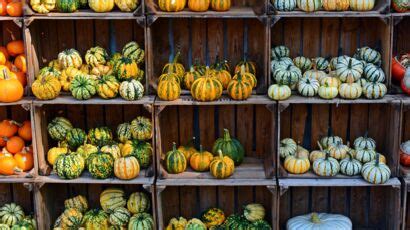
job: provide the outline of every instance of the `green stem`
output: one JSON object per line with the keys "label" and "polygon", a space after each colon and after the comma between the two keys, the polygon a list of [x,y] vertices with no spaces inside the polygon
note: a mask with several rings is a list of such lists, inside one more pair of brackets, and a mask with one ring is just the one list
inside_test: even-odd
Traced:
{"label": "green stem", "polygon": [[224,129],[224,141],[230,141],[231,139],[230,134],[228,129]]}
{"label": "green stem", "polygon": [[311,222],[315,223],[316,224],[322,223],[321,222],[317,213],[312,213],[311,216]]}
{"label": "green stem", "polygon": [[176,151],[177,149],[176,144],[177,143],[173,142],[173,151]]}
{"label": "green stem", "polygon": [[221,150],[219,148],[218,153],[218,154],[221,159],[222,161],[223,159],[223,154]]}

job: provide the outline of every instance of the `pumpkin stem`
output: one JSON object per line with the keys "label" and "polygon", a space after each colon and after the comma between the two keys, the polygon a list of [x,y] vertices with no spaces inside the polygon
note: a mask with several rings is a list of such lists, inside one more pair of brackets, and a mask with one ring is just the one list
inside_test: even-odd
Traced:
{"label": "pumpkin stem", "polygon": [[224,141],[230,141],[231,139],[230,135],[229,130],[225,128],[224,131]]}
{"label": "pumpkin stem", "polygon": [[364,136],[364,138],[367,138],[368,136],[368,130],[366,130]]}
{"label": "pumpkin stem", "polygon": [[321,223],[321,222],[317,213],[312,213],[311,216],[311,222],[314,222],[312,223],[317,224]]}
{"label": "pumpkin stem", "polygon": [[4,80],[9,80],[10,78],[7,72],[6,68],[3,69]]}
{"label": "pumpkin stem", "polygon": [[173,60],[174,65],[176,63],[178,63],[178,60],[181,54],[180,51],[178,51]]}
{"label": "pumpkin stem", "polygon": [[380,154],[376,152],[376,159],[375,166],[378,167],[380,162]]}
{"label": "pumpkin stem", "polygon": [[6,30],[9,32],[12,40],[15,41],[16,39],[13,32],[8,28]]}
{"label": "pumpkin stem", "polygon": [[323,148],[319,141],[317,141],[317,143],[319,147],[320,151],[324,152],[323,151]]}
{"label": "pumpkin stem", "polygon": [[224,157],[222,152],[220,148],[218,151],[218,155],[221,159],[222,160],[223,160],[223,156]]}
{"label": "pumpkin stem", "polygon": [[176,151],[177,149],[176,144],[177,143],[173,142],[173,151]]}
{"label": "pumpkin stem", "polygon": [[241,69],[240,73],[243,74],[246,72],[245,67],[245,66],[243,63],[241,66]]}
{"label": "pumpkin stem", "polygon": [[204,152],[203,151],[203,147],[204,146],[200,145],[199,150],[200,153]]}

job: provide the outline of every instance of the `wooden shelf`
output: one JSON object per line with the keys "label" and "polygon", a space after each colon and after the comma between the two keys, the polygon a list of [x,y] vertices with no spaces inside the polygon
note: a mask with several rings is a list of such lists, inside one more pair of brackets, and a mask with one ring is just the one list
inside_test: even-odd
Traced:
{"label": "wooden shelf", "polygon": [[18,17],[4,16],[0,16],[0,21],[11,21],[18,20],[22,20],[25,18],[23,17]]}
{"label": "wooden shelf", "polygon": [[155,12],[151,10],[148,14],[148,16],[162,17],[167,18],[255,18],[259,17],[254,11],[251,7],[231,7],[230,11],[220,12],[210,10],[205,12],[195,12],[191,11],[187,8],[182,11],[178,12],[171,12],[155,11]]}
{"label": "wooden shelf", "polygon": [[274,16],[279,18],[284,17],[282,18],[291,17],[326,17],[338,18],[349,17],[375,17],[386,18],[390,16],[387,14],[381,14],[380,12],[376,11],[361,12],[357,11],[343,11],[339,12],[325,11],[318,11],[311,13],[303,12],[305,11],[295,10],[297,11],[283,12],[275,12]]}
{"label": "wooden shelf", "polygon": [[111,105],[132,104],[140,105],[143,104],[153,104],[154,102],[155,96],[145,96],[139,100],[135,101],[128,101],[121,98],[110,99],[108,100],[103,99],[96,97],[92,98],[88,100],[78,100],[74,98],[71,96],[59,96],[59,97],[53,100],[42,100],[34,99],[33,102],[34,105],[39,105],[60,104],[67,104],[69,105],[74,104],[95,105]]}
{"label": "wooden shelf", "polygon": [[32,104],[33,98],[31,97],[24,97],[24,98],[16,102],[8,103],[1,103],[0,101],[0,106],[6,106],[21,105],[28,105]]}
{"label": "wooden shelf", "polygon": [[395,12],[390,14],[394,17],[409,17],[410,16],[410,12],[400,13]]}
{"label": "wooden shelf", "polygon": [[319,97],[305,97],[298,95],[292,95],[289,99],[281,101],[278,101],[279,105],[282,104],[378,104],[389,103],[394,101],[398,101],[402,98],[401,97],[397,95],[387,95],[381,99],[369,99],[361,98],[354,100],[348,100],[340,98],[336,98],[328,100],[327,99],[323,99]]}
{"label": "wooden shelf", "polygon": [[109,12],[101,13],[94,12],[93,10],[89,9],[83,9],[76,12],[71,13],[67,13],[53,12],[47,14],[43,14],[35,13],[30,8],[26,14],[27,18],[31,20],[44,19],[100,19],[136,19],[140,17],[133,12],[125,12],[117,11],[119,10]]}
{"label": "wooden shelf", "polygon": [[1,176],[0,179],[0,184],[11,183],[31,183],[35,182],[35,178],[31,177],[26,177],[8,176]]}
{"label": "wooden shelf", "polygon": [[179,99],[172,101],[164,101],[156,97],[155,102],[154,104],[158,106],[179,105],[231,105],[252,104],[276,104],[276,102],[268,98],[267,96],[263,95],[253,95],[249,98],[246,100],[234,100],[230,99],[227,95],[223,95],[220,99],[214,101],[206,102],[202,102],[194,100],[191,96],[186,95],[182,95]]}
{"label": "wooden shelf", "polygon": [[157,179],[156,184],[158,186],[276,186],[276,179],[251,179],[253,180],[248,179],[244,180],[244,179],[203,179],[199,180],[191,179],[169,179],[163,180],[161,179]]}
{"label": "wooden shelf", "polygon": [[278,186],[286,188],[293,187],[369,187],[376,186],[380,187],[382,186],[386,187],[390,187],[400,188],[401,184],[398,178],[393,178],[389,179],[386,183],[382,184],[373,184],[369,183],[363,179],[333,179],[329,178],[315,179],[297,179],[291,178],[293,179],[287,178],[289,179],[278,179]]}

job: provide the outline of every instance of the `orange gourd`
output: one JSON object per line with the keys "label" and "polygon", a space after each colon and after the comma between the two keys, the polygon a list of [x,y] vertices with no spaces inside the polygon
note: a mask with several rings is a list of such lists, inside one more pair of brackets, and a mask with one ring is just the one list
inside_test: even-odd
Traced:
{"label": "orange gourd", "polygon": [[199,12],[203,12],[208,10],[210,5],[210,0],[188,0],[188,6],[191,11]]}
{"label": "orange gourd", "polygon": [[5,65],[7,61],[6,55],[2,52],[0,52],[0,65]]}
{"label": "orange gourd", "polygon": [[0,2],[0,16],[6,16],[7,14],[7,2],[3,0],[1,1]]}
{"label": "orange gourd", "polygon": [[15,154],[21,151],[24,147],[25,143],[23,139],[21,137],[17,136],[14,136],[5,140],[7,140],[6,146],[6,150],[12,154]]}
{"label": "orange gourd", "polygon": [[34,164],[33,154],[23,149],[22,151],[15,154],[14,157],[15,160],[18,168],[24,171],[28,171],[32,169]]}
{"label": "orange gourd", "polygon": [[5,175],[12,175],[16,173],[14,172],[22,171],[17,167],[17,163],[13,156],[7,153],[0,157],[0,174]]}
{"label": "orange gourd", "polygon": [[[26,73],[27,68],[26,65],[26,58],[24,54],[21,54],[17,56],[14,61],[14,65],[20,70],[25,73]],[[0,57],[0,62],[1,60],[1,55]],[[1,61],[0,63],[1,65]]]}
{"label": "orange gourd", "polygon": [[4,54],[5,55],[7,60],[9,59],[9,55],[7,51],[6,47],[2,46],[0,46],[0,52]]}
{"label": "orange gourd", "polygon": [[8,15],[14,17],[18,17],[22,16],[23,12],[23,7],[22,2],[17,2],[13,1],[9,3],[8,3],[6,8],[7,10]]}
{"label": "orange gourd", "polygon": [[24,45],[22,40],[14,40],[10,42],[6,46],[8,54],[14,57],[20,54],[23,54],[24,52]]}
{"label": "orange gourd", "polygon": [[15,121],[9,120],[4,120],[0,122],[0,137],[5,137],[9,138],[15,135],[18,131],[18,125]]}
{"label": "orange gourd", "polygon": [[[4,79],[0,81],[0,102],[11,103],[9,102],[14,102],[19,100],[23,97],[24,91],[23,85],[17,79],[17,78],[14,73],[12,74],[11,72],[7,73],[8,72],[4,69],[3,68]],[[14,75],[15,77],[14,78],[10,77],[10,75]]]}
{"label": "orange gourd", "polygon": [[16,75],[17,80],[21,83],[23,87],[26,87],[27,85],[27,78],[25,73],[20,71],[16,72],[12,72]]}
{"label": "orange gourd", "polygon": [[20,127],[19,127],[18,131],[18,135],[25,141],[30,141],[32,140],[32,136],[31,123],[30,121],[24,121]]}
{"label": "orange gourd", "polygon": [[13,63],[9,61],[6,61],[5,66],[10,70],[14,68],[18,68],[16,67],[15,67]]}

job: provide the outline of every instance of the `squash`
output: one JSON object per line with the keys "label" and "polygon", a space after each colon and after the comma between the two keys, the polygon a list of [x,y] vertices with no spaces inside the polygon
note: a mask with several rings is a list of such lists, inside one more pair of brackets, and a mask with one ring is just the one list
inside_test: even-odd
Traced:
{"label": "squash", "polygon": [[294,155],[290,155],[286,157],[283,164],[284,164],[284,168],[289,172],[293,174],[302,174],[306,173],[309,169],[310,168],[310,164],[309,160],[307,156],[305,156],[299,152],[298,152]]}
{"label": "squash", "polygon": [[309,158],[310,162],[312,163],[317,159],[321,158],[325,158],[326,156],[326,155],[325,151],[324,151],[322,146],[319,141],[317,143],[319,147],[319,150],[315,150],[311,152],[310,151]]}
{"label": "squash", "polygon": [[60,82],[57,78],[50,76],[46,76],[38,79],[34,81],[31,87],[33,93],[36,98],[42,100],[49,100],[57,98],[59,95],[62,87]]}
{"label": "squash", "polygon": [[114,159],[115,160],[122,157],[120,148],[115,142],[111,142],[113,143],[110,143],[101,147],[100,150],[100,152],[107,153],[109,153]]}
{"label": "squash", "polygon": [[168,173],[176,174],[181,173],[185,171],[187,166],[187,161],[184,155],[184,154],[177,150],[175,141],[173,144],[173,149],[166,154],[165,159],[165,168],[167,169]]}
{"label": "squash", "polygon": [[83,144],[77,148],[76,153],[80,154],[83,158],[86,161],[91,154],[98,153],[98,148],[96,146],[89,144]]}
{"label": "squash", "polygon": [[305,78],[318,80],[316,81],[320,82],[325,78],[328,76],[325,72],[316,68],[315,64],[314,64],[312,69],[305,72],[304,73],[302,77]]}
{"label": "squash", "polygon": [[226,157],[227,156],[232,159],[235,163],[236,166],[240,165],[243,161],[245,155],[245,151],[244,148],[240,142],[236,139],[230,136],[229,130],[228,129],[224,129],[224,133],[223,137],[218,138],[214,143],[212,150],[213,155],[218,157],[220,149]]}
{"label": "squash", "polygon": [[[249,227],[249,222],[243,215],[233,214],[229,216],[226,219],[225,224],[225,228],[227,229],[244,230],[248,230],[250,226]],[[262,230],[262,229],[254,229],[257,230]],[[266,230],[264,228],[263,230]],[[270,228],[269,230],[271,230]]]}
{"label": "squash", "polygon": [[396,12],[403,13],[410,10],[410,5],[408,1],[406,0],[393,0],[392,3],[392,7]]}
{"label": "squash", "polygon": [[12,226],[11,230],[36,230],[36,223],[34,219],[28,218],[24,218],[16,223],[16,224]]}
{"label": "squash", "polygon": [[369,63],[365,65],[363,74],[367,81],[372,82],[377,82],[382,83],[384,82],[386,78],[383,70],[375,65],[371,63]]}
{"label": "squash", "polygon": [[[364,61],[366,63],[368,63],[376,65],[378,67],[380,67],[381,63],[381,53],[367,46],[365,46],[356,50],[355,55],[354,53],[354,58]],[[350,0],[352,1],[356,1],[360,2],[360,1],[369,3],[373,2],[374,3],[376,1],[372,0]],[[361,5],[360,7],[366,7],[365,5]]]}
{"label": "squash", "polygon": [[349,0],[323,0],[323,8],[327,11],[347,11],[349,8],[350,4]]}
{"label": "squash", "polygon": [[333,87],[331,86],[327,83],[325,83],[325,84],[319,87],[319,89],[318,93],[321,98],[326,99],[332,99],[336,97],[337,97],[338,93],[338,89],[337,87]]}
{"label": "squash", "polygon": [[224,89],[225,89],[229,86],[228,85],[232,79],[232,77],[230,73],[226,70],[224,68],[223,70],[221,65],[220,64],[218,68],[213,70],[213,74],[222,84]]}
{"label": "squash", "polygon": [[59,70],[52,67],[43,67],[38,73],[36,77],[36,79],[40,79],[44,77],[50,76],[55,78],[59,78],[61,74],[61,72]]}
{"label": "squash", "polygon": [[150,209],[151,203],[150,205],[150,200],[147,194],[146,194],[142,192],[135,192],[131,194],[127,202],[127,209],[133,214],[145,212],[148,212]]}
{"label": "squash", "polygon": [[270,67],[271,67],[271,71],[274,72],[276,68],[280,68],[281,66],[286,67],[293,66],[294,64],[292,59],[288,57],[282,57],[282,58],[275,60],[271,60]]}
{"label": "squash", "polygon": [[113,138],[112,132],[110,128],[106,127],[99,127],[95,128],[89,129],[87,136],[89,143],[94,144],[92,145],[100,146],[100,147],[105,145],[110,144]]}
{"label": "squash", "polygon": [[215,11],[220,11],[218,12],[224,11],[228,11],[230,9],[231,5],[231,0],[211,0],[210,5],[211,3],[211,8]]}
{"label": "squash", "polygon": [[184,9],[186,5],[186,0],[158,0],[158,4],[159,8],[163,11],[170,12],[176,12],[184,10]]}
{"label": "squash", "polygon": [[313,213],[294,217],[289,219],[286,224],[286,230],[298,230],[302,229],[307,230],[331,230],[329,229],[337,230],[335,229],[342,230],[352,230],[352,223],[348,217],[338,214],[316,213]]}
{"label": "squash", "polygon": [[[114,0],[88,0],[88,4],[91,9],[96,12],[101,13],[106,12],[110,12],[114,7]],[[87,57],[86,58],[87,60]]]}
{"label": "squash", "polygon": [[77,128],[73,128],[67,132],[65,141],[66,141],[68,145],[71,150],[76,150],[77,148],[85,143],[87,138],[87,134],[81,129]]}
{"label": "squash", "polygon": [[[58,61],[60,68],[65,69],[69,67],[80,68],[83,62],[80,54],[77,50],[70,48],[72,49],[67,49],[63,51],[58,54]],[[77,10],[74,7],[79,7],[78,6],[76,0],[72,1],[68,0],[59,0],[57,2],[57,6],[63,3],[63,2],[61,1],[68,1],[64,3],[67,4],[65,7],[69,7],[67,6],[73,7],[72,9],[74,9],[73,11]]]}
{"label": "squash", "polygon": [[320,57],[315,57],[317,58],[313,58],[313,65],[317,70],[322,71],[327,71],[329,67],[329,62],[326,58]]}
{"label": "squash", "polygon": [[60,141],[65,140],[65,139],[67,132],[73,128],[73,126],[69,120],[63,117],[56,117],[48,124],[47,129],[49,135],[53,140]]}
{"label": "squash", "polygon": [[70,86],[70,90],[73,97],[78,100],[87,100],[97,93],[96,86],[97,88],[97,82],[88,75],[82,74],[78,75],[76,75],[72,81]]}
{"label": "squash", "polygon": [[210,1],[212,0],[188,0],[188,6],[191,11],[199,12],[203,12],[208,10],[210,5]]}
{"label": "squash", "polygon": [[209,171],[210,164],[213,158],[213,157],[212,153],[203,150],[202,145],[200,145],[200,149],[199,152],[193,153],[190,157],[190,158],[189,162],[192,169],[200,172]]}
{"label": "squash", "polygon": [[376,151],[374,149],[365,147],[367,148],[363,148],[357,149],[356,150],[355,158],[360,161],[360,162],[365,163],[369,162],[375,159],[376,155]]}
{"label": "squash", "polygon": [[126,122],[117,126],[116,132],[117,136],[117,138],[120,142],[124,143],[132,138],[131,130],[131,126],[130,123]]}
{"label": "squash", "polygon": [[300,10],[307,12],[311,12],[318,11],[322,6],[322,0],[296,0],[297,5]]}
{"label": "squash", "polygon": [[[124,57],[133,59],[137,64],[143,63],[144,61],[145,55],[145,51],[141,48],[137,42],[133,41],[131,41],[124,46],[122,50],[122,54]],[[138,1],[134,1],[135,2],[138,6]],[[118,57],[117,62],[119,59]],[[118,1],[120,0],[116,0]],[[130,4],[129,2],[128,4]]]}
{"label": "squash", "polygon": [[123,81],[120,86],[119,89],[119,93],[122,98],[129,101],[135,101],[141,99],[144,95],[144,86],[138,81],[134,79],[133,79],[129,81]]}
{"label": "squash", "polygon": [[[174,73],[181,81],[185,73],[185,69],[183,65],[180,63],[178,63],[179,58],[180,56],[180,52],[178,52],[174,57],[172,62],[167,63],[163,68],[162,73],[165,74]],[[176,1],[180,1],[182,0],[178,0]]]}
{"label": "squash", "polygon": [[350,6],[351,10],[356,11],[369,11],[373,9],[375,5],[375,0],[350,0]]}
{"label": "squash", "polygon": [[246,71],[244,65],[242,65],[241,68],[241,70],[235,73],[235,74],[232,78],[232,80],[242,79],[244,81],[248,81],[252,88],[255,88],[257,85],[257,80],[254,74]]}
{"label": "squash", "polygon": [[240,75],[238,75],[238,77],[231,80],[228,85],[227,88],[228,95],[234,100],[245,100],[251,96],[253,87],[251,82],[248,81]]}
{"label": "squash", "polygon": [[106,99],[111,99],[116,97],[118,93],[120,86],[119,82],[117,80],[114,76],[110,75],[105,75],[101,77],[98,80],[96,88],[97,89],[97,93],[101,98]]}
{"label": "squash", "polygon": [[120,147],[122,156],[126,156],[131,155],[135,157],[138,161],[141,168],[147,168],[151,165],[152,161],[153,151],[151,144],[148,142],[140,141],[136,140],[132,140],[124,143],[125,144],[120,144]]}
{"label": "squash", "polygon": [[263,220],[265,217],[265,209],[261,204],[255,203],[251,203],[253,204],[249,204],[244,207],[244,215],[247,220],[251,222],[255,222],[261,220]]}
{"label": "squash", "polygon": [[136,61],[130,58],[125,57],[121,57],[115,64],[113,68],[113,71],[116,77],[121,81],[134,79],[138,79],[140,70],[138,67]]}
{"label": "squash", "polygon": [[343,141],[341,137],[333,135],[333,131],[332,131],[331,127],[329,127],[327,136],[326,136],[322,138],[321,137],[320,144],[323,148],[324,149],[326,149],[331,145],[335,144],[339,142],[343,143]]}
{"label": "squash", "polygon": [[74,208],[68,208],[70,209],[65,209],[63,213],[58,217],[54,225],[54,228],[59,227],[62,229],[78,229],[82,225],[83,215],[80,211]]}
{"label": "squash", "polygon": [[380,154],[377,153],[374,161],[369,162],[363,165],[361,172],[362,175],[364,179],[370,183],[375,184],[383,184],[388,181],[391,175],[391,172],[388,166],[384,163],[380,162]]}
{"label": "squash", "polygon": [[192,218],[194,219],[189,220],[186,225],[185,228],[185,230],[207,230],[207,228],[205,224],[200,220],[196,218]]}
{"label": "squash", "polygon": [[53,167],[59,177],[63,179],[74,179],[79,177],[83,171],[85,167],[85,162],[81,155],[80,155],[76,153],[73,153],[69,154],[62,154],[58,156]]}
{"label": "squash", "polygon": [[199,72],[195,70],[193,66],[191,66],[189,71],[184,74],[183,80],[183,84],[185,88],[185,89],[190,90],[192,85],[195,80],[201,77],[202,77],[200,73]]}
{"label": "squash", "polygon": [[111,66],[107,65],[98,65],[94,67],[91,70],[90,74],[99,77],[106,75],[112,75],[112,73],[113,71]]}
{"label": "squash", "polygon": [[335,76],[335,72],[333,71],[331,72],[325,77],[321,79],[320,84],[321,85],[325,85],[327,83],[329,86],[334,87],[340,88],[338,87],[342,84],[341,83],[340,79]]}
{"label": "squash", "polygon": [[53,166],[55,164],[57,157],[63,154],[68,154],[69,152],[68,148],[64,147],[54,147],[50,149],[49,150],[47,153],[47,162],[51,165]]}
{"label": "squash", "polygon": [[133,156],[125,156],[127,157],[122,157],[115,160],[114,165],[114,173],[116,177],[122,180],[128,180],[136,178],[139,175],[140,171],[140,167],[137,159]]}
{"label": "squash", "polygon": [[268,97],[274,100],[284,100],[288,99],[291,95],[291,91],[290,87],[284,84],[272,84],[268,89]]}
{"label": "squash", "polygon": [[218,156],[214,157],[214,158],[210,164],[210,171],[211,175],[218,179],[224,179],[230,177],[234,172],[235,164],[234,166],[234,161],[228,156],[224,156],[222,151],[219,148],[218,152]]}
{"label": "squash", "polygon": [[134,11],[137,7],[139,3],[137,0],[114,0],[115,4],[121,11],[126,12],[130,12]]}
{"label": "squash", "polygon": [[18,222],[22,220],[23,220],[24,216],[25,216],[22,207],[14,203],[8,203],[10,204],[6,204],[0,208],[0,222],[5,224],[11,227],[12,226],[16,224]]}
{"label": "squash", "polygon": [[399,152],[400,154],[400,161],[401,165],[406,166],[406,167],[410,166],[410,140],[407,141],[402,143],[401,143]]}
{"label": "squash", "polygon": [[106,188],[100,195],[100,204],[103,210],[107,212],[111,212],[117,208],[120,207],[125,207],[125,206],[127,202],[125,198],[125,194],[123,190],[118,188]]}
{"label": "squash", "polygon": [[130,211],[123,207],[118,207],[111,212],[109,216],[109,222],[111,225],[118,226],[124,226],[128,223],[131,216]]}
{"label": "squash", "polygon": [[[307,58],[303,56],[299,56],[293,59],[293,61],[294,65],[300,69],[303,73],[311,69],[313,65],[313,64],[310,58]],[[293,1],[296,7],[296,0],[278,0],[280,1],[289,2]],[[275,2],[277,2],[276,0]]]}
{"label": "squash", "polygon": [[340,170],[340,165],[338,161],[334,158],[330,156],[329,150],[325,150],[325,158],[319,158],[314,161],[312,165],[312,168],[315,173],[316,174],[320,176],[324,176],[328,177],[337,175]]}
{"label": "squash", "polygon": [[349,176],[353,176],[358,175],[361,173],[362,165],[360,161],[356,160],[350,152],[347,152],[347,157],[341,160],[340,163],[340,172],[345,175]]}
{"label": "squash", "polygon": [[88,158],[86,163],[87,163],[88,170],[93,178],[100,179],[105,179],[112,176],[114,169],[114,159],[111,154],[107,153],[103,153],[102,152],[95,154],[91,154]]}
{"label": "squash", "polygon": [[208,209],[202,213],[201,217],[201,221],[207,226],[205,227],[212,228],[210,227],[221,225],[225,220],[225,215],[223,211],[221,209],[217,208],[210,208]]}
{"label": "squash", "polygon": [[276,60],[278,60],[285,57],[289,57],[290,55],[290,49],[288,47],[281,45],[280,46],[276,46],[271,49],[271,59]]}
{"label": "squash", "polygon": [[59,78],[60,83],[63,91],[69,91],[70,87],[72,81],[76,75],[80,75],[82,72],[79,70],[73,67],[69,67],[61,71],[61,74]]}
{"label": "squash", "polygon": [[252,61],[250,61],[245,58],[245,59],[239,62],[235,67],[234,72],[235,74],[239,72],[243,72],[242,68],[243,69],[244,67],[244,72],[254,74],[252,75],[256,76],[256,63]]}
{"label": "squash", "polygon": [[297,144],[293,139],[289,138],[285,138],[280,141],[279,153],[281,158],[286,158],[286,157],[291,155],[295,155],[297,150]]}
{"label": "squash", "polygon": [[[109,55],[105,49],[99,46],[95,46],[86,51],[85,58],[86,63],[91,67],[95,67],[99,65],[104,65],[106,64],[108,59],[109,59]],[[114,4],[114,0],[109,0],[107,1],[103,0],[106,2],[101,2],[101,5],[111,5],[111,1],[112,3],[112,7]],[[89,5],[100,4],[100,0],[89,0]]]}
{"label": "squash", "polygon": [[353,77],[351,77],[349,76],[346,82],[346,83],[341,84],[339,88],[339,93],[342,98],[349,99],[356,99],[360,97],[362,93],[362,88],[359,83],[355,83]]}
{"label": "squash", "polygon": [[158,97],[162,100],[171,101],[178,99],[180,97],[181,89],[179,81],[180,80],[175,80],[180,78],[175,74],[173,73],[167,73],[167,77],[160,81],[158,85],[157,92]]}
{"label": "squash", "polygon": [[311,78],[313,79],[303,77],[303,78],[299,80],[298,85],[298,92],[303,96],[307,97],[311,97],[315,96],[318,92],[320,85],[318,80]]}
{"label": "squash", "polygon": [[296,7],[296,0],[272,0],[274,9],[278,11],[293,11]]}
{"label": "squash", "polygon": [[356,81],[360,79],[363,73],[363,71],[364,67],[362,62],[354,58],[353,58],[342,56],[343,57],[339,58],[335,68],[335,73],[338,78],[343,82],[346,82],[349,76],[353,77],[354,81]]}
{"label": "squash", "polygon": [[30,0],[30,5],[35,12],[42,14],[46,14],[55,9],[56,7],[56,0]]}
{"label": "squash", "polygon": [[132,120],[130,128],[131,128],[131,133],[133,138],[139,140],[148,140],[152,138],[153,137],[153,133],[151,119],[142,116],[138,116],[138,117]]}
{"label": "squash", "polygon": [[80,195],[64,200],[64,205],[65,209],[74,208],[78,210],[83,213],[87,211],[89,207],[87,199],[83,196],[81,195]]}
{"label": "squash", "polygon": [[249,223],[249,230],[272,230],[272,228],[268,222],[264,220],[259,220],[254,222],[253,221],[250,225]]}
{"label": "squash", "polygon": [[378,99],[382,98],[386,95],[387,91],[387,88],[385,84],[376,82],[367,82],[363,87],[363,94],[366,98],[371,99]]}
{"label": "squash", "polygon": [[222,94],[223,88],[222,84],[210,71],[208,67],[207,69],[204,76],[194,81],[191,88],[191,94],[193,98],[199,101],[212,101],[220,98]]}
{"label": "squash", "polygon": [[146,213],[137,213],[130,218],[128,226],[128,230],[138,230],[142,229],[147,230],[153,230],[154,228],[154,222],[153,218],[150,214]]}
{"label": "squash", "polygon": [[166,230],[185,230],[185,227],[187,223],[187,220],[183,217],[179,217],[178,219],[176,218],[172,218],[169,222],[169,223],[165,229]]}
{"label": "squash", "polygon": [[198,152],[195,147],[195,137],[193,137],[186,145],[182,145],[178,147],[178,150],[183,153],[188,162],[190,161],[190,158],[193,154]]}
{"label": "squash", "polygon": [[365,149],[363,148],[371,149],[375,150],[376,148],[376,143],[374,139],[370,137],[368,137],[368,132],[366,131],[364,135],[364,136],[359,137],[355,139],[354,144],[355,149]]}
{"label": "squash", "polygon": [[85,230],[94,230],[98,229],[103,230],[108,230],[109,224],[108,220],[109,216],[103,210],[95,209],[91,209],[84,214],[83,220],[83,224],[85,228]]}
{"label": "squash", "polygon": [[336,142],[336,143],[329,145],[328,148],[330,156],[338,160],[344,159],[346,156],[346,155],[350,148],[346,145],[345,145],[341,142]]}
{"label": "squash", "polygon": [[302,76],[302,73],[300,69],[293,65],[289,65],[287,66],[283,65],[279,65],[273,72],[273,79],[279,84],[291,86],[296,84]]}

